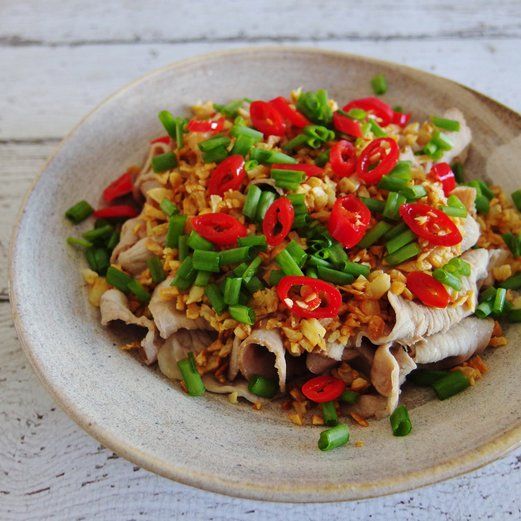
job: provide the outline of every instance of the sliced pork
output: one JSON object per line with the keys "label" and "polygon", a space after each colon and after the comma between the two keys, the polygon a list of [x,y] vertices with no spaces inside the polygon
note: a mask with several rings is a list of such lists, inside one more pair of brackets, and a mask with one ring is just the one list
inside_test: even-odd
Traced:
{"label": "sliced pork", "polygon": [[121,266],[122,269],[133,275],[137,275],[146,269],[148,260],[154,256],[147,246],[151,239],[147,238],[144,238],[139,240],[133,245],[119,254],[117,261]]}

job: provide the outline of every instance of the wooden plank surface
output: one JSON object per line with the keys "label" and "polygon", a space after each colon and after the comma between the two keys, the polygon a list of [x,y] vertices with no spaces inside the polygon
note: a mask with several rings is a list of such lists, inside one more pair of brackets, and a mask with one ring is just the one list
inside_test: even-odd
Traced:
{"label": "wooden plank surface", "polygon": [[521,519],[521,504],[518,498],[521,482],[521,451],[468,475],[416,491],[368,501],[333,505],[278,505],[227,498],[173,483],[141,470],[104,449],[69,420],[42,389],[20,349],[10,318],[7,294],[6,254],[9,235],[21,198],[57,141],[88,111],[110,93],[135,77],[175,60],[219,49],[270,43],[295,43],[348,51],[416,66],[460,81],[521,110],[520,70],[521,8],[520,1],[464,1],[451,3],[440,0],[391,2],[299,1],[220,1],[165,2],[110,1],[2,1],[0,7],[0,242],[0,519],[19,521],[49,519],[71,520],[192,519],[238,520],[249,519],[399,519],[409,520]]}

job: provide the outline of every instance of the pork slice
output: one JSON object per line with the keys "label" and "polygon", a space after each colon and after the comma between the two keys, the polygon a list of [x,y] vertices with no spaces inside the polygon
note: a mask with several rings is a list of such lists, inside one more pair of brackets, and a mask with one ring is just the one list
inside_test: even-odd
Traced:
{"label": "pork slice", "polygon": [[358,414],[364,418],[369,418],[373,417],[379,419],[389,416],[394,410],[390,401],[388,398],[380,395],[369,394],[365,394],[360,396],[357,402],[350,407],[350,411]]}
{"label": "pork slice", "polygon": [[489,261],[487,270],[488,274],[486,278],[482,281],[482,285],[487,286],[493,285],[494,281],[494,277],[492,271],[494,268],[506,263],[510,256],[510,252],[504,249],[496,249],[492,250],[489,250]]}
{"label": "pork slice", "polygon": [[467,215],[464,221],[462,226],[459,227],[462,235],[462,240],[460,244],[462,254],[474,246],[478,241],[481,233],[479,224],[471,215]]}
{"label": "pork slice", "polygon": [[438,362],[450,358],[452,362],[456,365],[465,361],[475,354],[483,351],[489,344],[495,322],[491,319],[479,319],[475,317],[469,317],[454,325],[446,332],[438,333],[424,339],[414,345],[415,353],[414,359],[417,364],[426,364]]}
{"label": "pork slice", "polygon": [[460,130],[456,132],[445,132],[452,145],[451,150],[445,151],[443,155],[439,161],[442,162],[452,163],[455,159],[461,162],[465,161],[472,138],[472,133],[470,128],[467,124],[463,114],[458,108],[452,108],[443,113],[444,118],[458,121],[460,124]]}
{"label": "pork slice", "polygon": [[206,375],[202,378],[206,388],[210,392],[220,394],[226,394],[237,393],[237,396],[245,399],[252,403],[266,403],[268,400],[255,395],[248,390],[248,385],[245,381],[240,381],[232,383],[226,383],[224,384],[219,382],[211,375]]}
{"label": "pork slice", "polygon": [[117,263],[120,254],[130,248],[146,235],[146,229],[144,221],[138,218],[133,218],[126,221],[122,226],[119,242],[114,249],[111,256],[111,263]]}
{"label": "pork slice", "polygon": [[350,359],[350,355],[349,351],[351,351],[355,357],[359,354],[355,351],[349,349],[349,346],[338,342],[327,342],[325,351],[308,353],[306,357],[306,366],[308,370],[314,374],[320,374],[332,368],[340,361]]}
{"label": "pork slice", "polygon": [[474,312],[477,301],[478,283],[486,278],[489,256],[488,251],[484,249],[468,250],[460,257],[471,264],[471,275],[467,277],[462,277],[462,293],[471,290],[473,294],[472,306],[464,305],[451,306],[441,309],[428,307],[413,301],[409,301],[388,292],[388,299],[395,313],[395,324],[388,336],[370,339],[372,343],[380,345],[395,341],[403,345],[409,346],[421,340],[425,337],[441,332],[446,332],[449,328]]}
{"label": "pork slice", "polygon": [[244,377],[248,380],[255,375],[262,376],[268,378],[278,378],[280,391],[284,393],[286,385],[287,368],[285,355],[285,351],[280,334],[277,330],[258,329],[253,331],[245,340],[240,343],[233,356],[237,356],[237,363],[239,370]]}
{"label": "pork slice", "polygon": [[148,329],[148,332],[141,344],[145,355],[146,364],[151,364],[156,361],[159,346],[153,321],[143,316],[138,317],[132,313],[128,306],[128,300],[125,294],[116,289],[108,289],[101,297],[100,302],[101,324],[105,326],[113,321],[120,320],[129,325],[134,325]]}
{"label": "pork slice", "polygon": [[148,249],[147,245],[150,239],[144,238],[139,240],[133,245],[119,254],[117,261],[125,271],[133,275],[137,275],[147,268],[147,260],[153,257],[153,253]]}
{"label": "pork slice", "polygon": [[148,307],[153,318],[155,324],[162,338],[167,339],[174,333],[181,329],[194,330],[210,330],[212,329],[206,320],[202,318],[194,319],[187,318],[185,314],[177,310],[173,301],[166,301],[162,300],[160,295],[161,289],[170,286],[173,278],[169,277],[157,286],[154,291]]}

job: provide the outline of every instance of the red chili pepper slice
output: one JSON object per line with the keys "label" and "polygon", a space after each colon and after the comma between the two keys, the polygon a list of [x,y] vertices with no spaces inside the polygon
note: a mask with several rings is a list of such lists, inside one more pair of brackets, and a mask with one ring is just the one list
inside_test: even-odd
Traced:
{"label": "red chili pepper slice", "polygon": [[277,169],[288,170],[301,171],[305,173],[307,177],[317,176],[321,176],[324,172],[323,168],[321,168],[315,165],[309,164],[271,164],[272,168]]}
{"label": "red chili pepper slice", "polygon": [[207,188],[209,195],[218,195],[222,196],[227,190],[238,190],[241,186],[246,176],[246,173],[244,167],[244,157],[238,154],[235,154],[222,161],[212,172],[208,181]]}
{"label": "red chili pepper slice", "polygon": [[295,109],[291,107],[288,101],[284,97],[280,96],[275,98],[269,102],[283,118],[295,127],[302,128],[310,124],[309,120],[302,114]]}
{"label": "red chili pepper slice", "polygon": [[209,132],[216,133],[222,131],[224,127],[224,123],[225,119],[222,117],[216,120],[203,120],[191,119],[188,123],[187,127],[190,132],[194,132],[203,133]]}
{"label": "red chili pepper slice", "polygon": [[430,275],[426,273],[418,271],[414,271],[407,275],[407,287],[424,305],[439,308],[445,308],[449,304],[450,296],[443,284]]}
{"label": "red chili pepper slice", "polygon": [[368,184],[377,184],[383,176],[391,171],[396,165],[398,161],[400,152],[397,144],[395,140],[391,138],[379,138],[370,142],[364,149],[358,159],[357,166],[357,173],[361,180]]}
{"label": "red chili pepper slice", "polygon": [[381,120],[381,124],[385,127],[392,121],[394,113],[393,109],[387,104],[375,97],[368,97],[351,101],[343,107],[343,111],[348,112],[355,107],[372,113]]}
{"label": "red chili pepper slice", "polygon": [[115,205],[109,207],[96,210],[93,215],[97,218],[108,218],[106,219],[115,218],[129,218],[134,217],[138,215],[138,211],[133,206],[127,205]]}
{"label": "red chili pepper slice", "polygon": [[114,199],[122,196],[132,192],[133,186],[132,174],[130,172],[126,172],[118,178],[107,186],[104,190],[102,196],[105,201],[110,202]]}
{"label": "red chili pepper slice", "polygon": [[286,127],[283,117],[271,104],[263,101],[255,101],[250,104],[250,116],[254,127],[266,136],[272,135],[279,136],[284,136]]}
{"label": "red chili pepper slice", "polygon": [[166,135],[168,136],[162,136],[154,139],[150,141],[150,144],[160,143],[167,144],[171,144],[171,140],[170,136]]}
{"label": "red chili pepper slice", "polygon": [[400,215],[411,230],[420,237],[425,239],[430,243],[434,245],[451,246],[458,244],[462,241],[462,236],[456,224],[443,212],[429,205],[422,203],[412,203],[402,205],[399,210]]}
{"label": "red chili pepper slice", "polygon": [[408,113],[394,112],[393,115],[392,119],[392,123],[397,125],[403,128],[404,127],[409,123],[412,114]]}
{"label": "red chili pepper slice", "polygon": [[282,243],[290,231],[294,221],[294,209],[290,200],[285,197],[280,197],[270,205],[265,215],[262,225],[263,232],[269,245],[272,246],[276,246]]}
{"label": "red chili pepper slice", "polygon": [[370,210],[366,207],[362,201],[352,194],[337,199],[333,207],[328,223],[328,229],[332,237],[341,243],[346,248],[350,248],[356,245],[363,237],[369,225],[371,217]]}
{"label": "red chili pepper slice", "polygon": [[448,196],[456,186],[456,181],[455,176],[449,164],[445,162],[437,163],[432,166],[429,176],[442,184],[443,190],[445,195]]}
{"label": "red chili pepper slice", "polygon": [[341,396],[344,391],[346,386],[345,382],[337,378],[327,375],[322,375],[308,380],[301,388],[302,392],[306,398],[317,403],[322,403],[335,400]]}
{"label": "red chili pepper slice", "polygon": [[[295,316],[302,318],[329,318],[337,316],[342,302],[342,298],[338,289],[333,285],[327,282],[309,277],[301,276],[286,276],[282,278],[277,286],[277,293],[280,300]],[[300,293],[296,290],[300,286]]]}
{"label": "red chili pepper slice", "polygon": [[351,142],[344,140],[340,140],[334,144],[330,150],[330,162],[332,170],[337,178],[346,177],[353,175],[356,169],[357,161],[356,154],[356,150],[354,146]]}
{"label": "red chili pepper slice", "polygon": [[336,130],[345,134],[356,137],[362,137],[363,135],[359,122],[352,119],[338,112],[333,113],[333,125]]}
{"label": "red chili pepper slice", "polygon": [[221,246],[230,246],[236,244],[239,237],[243,237],[247,235],[247,230],[245,226],[232,216],[222,213],[208,213],[193,218],[191,222],[192,226],[199,235],[216,245]]}

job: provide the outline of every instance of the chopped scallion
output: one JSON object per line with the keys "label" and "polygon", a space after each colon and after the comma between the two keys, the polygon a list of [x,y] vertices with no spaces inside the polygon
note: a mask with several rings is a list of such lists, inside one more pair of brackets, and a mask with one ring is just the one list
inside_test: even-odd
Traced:
{"label": "chopped scallion", "polygon": [[196,249],[193,254],[192,262],[194,269],[200,271],[200,270],[215,273],[220,273],[220,258],[219,253],[214,251],[200,250]]}
{"label": "chopped scallion", "polygon": [[302,276],[303,274],[299,266],[295,260],[286,249],[280,252],[275,258],[276,263],[280,266],[283,272],[287,275],[291,275]]}
{"label": "chopped scallion", "polygon": [[192,230],[189,236],[187,242],[188,246],[194,250],[203,250],[210,251],[215,249],[214,245],[209,241],[205,239],[201,236],[194,230]]}
{"label": "chopped scallion", "polygon": [[258,206],[263,192],[257,185],[250,184],[246,197],[243,208],[242,213],[251,220],[255,220],[256,215]]}
{"label": "chopped scallion", "polygon": [[168,152],[163,154],[154,156],[151,161],[152,168],[155,173],[160,173],[165,172],[174,168],[177,166],[177,157],[172,152]]}
{"label": "chopped scallion", "polygon": [[334,426],[338,425],[338,418],[334,402],[330,401],[321,403],[322,413],[325,425],[330,426]]}
{"label": "chopped scallion", "polygon": [[266,378],[258,375],[254,375],[249,381],[248,386],[248,390],[255,395],[265,398],[272,398],[276,395],[279,390],[279,385],[275,380]]}
{"label": "chopped scallion", "polygon": [[165,246],[171,248],[176,248],[178,245],[179,236],[183,234],[187,218],[185,215],[172,215],[169,219],[169,225],[167,233],[165,240]]}
{"label": "chopped scallion", "polygon": [[82,200],[77,203],[68,209],[65,213],[66,218],[75,224],[79,224],[90,216],[94,212],[94,208],[85,200]]}
{"label": "chopped scallion", "polygon": [[318,443],[318,448],[323,451],[328,451],[339,447],[344,445],[348,443],[349,439],[349,432],[348,427],[344,424],[340,424],[333,427],[322,432],[320,435]]}
{"label": "chopped scallion", "polygon": [[383,74],[378,74],[373,77],[371,81],[371,85],[373,90],[376,95],[382,95],[386,93],[388,87],[387,82]]}
{"label": "chopped scallion", "polygon": [[229,307],[229,312],[232,318],[239,322],[244,323],[252,326],[255,322],[256,317],[255,316],[255,311],[251,308],[247,306],[241,305],[233,305]]}
{"label": "chopped scallion", "polygon": [[418,243],[414,242],[407,245],[392,254],[386,256],[384,259],[389,265],[394,266],[398,265],[418,255],[422,251]]}
{"label": "chopped scallion", "polygon": [[181,264],[173,280],[171,285],[175,286],[181,290],[185,290],[189,288],[193,283],[196,277],[197,273],[196,269],[193,266],[192,257],[186,257]]}
{"label": "chopped scallion", "polygon": [[432,385],[439,399],[444,400],[466,389],[470,384],[469,379],[460,371],[453,371],[435,382]]}
{"label": "chopped scallion", "polygon": [[435,116],[431,116],[430,118],[433,125],[444,130],[455,132],[460,130],[460,123],[459,121]]}
{"label": "chopped scallion", "polygon": [[376,242],[386,233],[392,228],[392,225],[384,221],[379,221],[372,229],[368,231],[361,241],[356,245],[360,248],[368,248]]}
{"label": "chopped scallion", "polygon": [[250,247],[240,247],[221,251],[218,254],[220,258],[220,264],[221,266],[233,264],[238,264],[242,262],[248,261],[250,256]]}
{"label": "chopped scallion", "polygon": [[209,300],[210,304],[217,314],[221,314],[226,309],[226,305],[222,293],[217,284],[209,284],[205,289],[205,294]]}
{"label": "chopped scallion", "polygon": [[177,365],[180,371],[188,393],[191,396],[200,396],[204,394],[206,390],[205,386],[199,373],[196,368],[194,356],[192,352],[189,352],[188,358],[178,361]]}
{"label": "chopped scallion", "polygon": [[152,280],[156,285],[163,281],[166,277],[160,257],[154,256],[147,259],[147,266],[150,272]]}
{"label": "chopped scallion", "polygon": [[119,290],[123,292],[128,292],[128,285],[131,281],[132,277],[120,270],[112,266],[107,269],[106,278],[107,283]]}
{"label": "chopped scallion", "polygon": [[395,410],[390,417],[390,421],[394,437],[395,436],[405,436],[409,434],[412,430],[412,426],[407,409],[404,405],[399,405]]}

